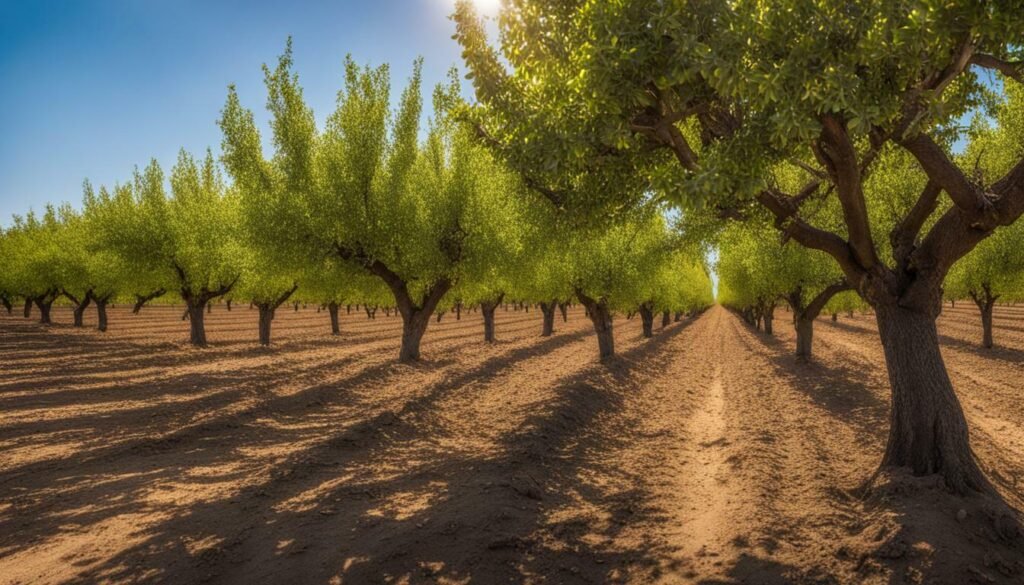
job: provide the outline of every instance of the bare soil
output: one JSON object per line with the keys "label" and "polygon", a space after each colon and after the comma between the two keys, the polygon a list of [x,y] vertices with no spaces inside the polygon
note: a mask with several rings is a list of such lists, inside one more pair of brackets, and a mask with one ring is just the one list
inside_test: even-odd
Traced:
{"label": "bare soil", "polygon": [[[344,315],[341,337],[331,337],[327,312],[279,308],[271,349],[257,346],[257,311],[219,305],[206,317],[210,349],[190,349],[181,307],[149,306],[136,316],[126,306],[113,309],[108,334],[70,327],[70,310],[55,307],[52,328],[6,314],[0,318],[0,583],[442,583],[752,583],[940,583],[1024,583],[1024,551],[998,506],[983,498],[954,498],[929,479],[887,473],[863,491],[882,455],[888,418],[888,383],[872,315],[817,321],[814,363],[802,364],[791,355],[795,340],[785,312],[779,310],[775,338],[756,333],[720,306],[642,338],[639,320],[616,319],[617,357],[601,365],[589,321],[576,309],[551,338],[541,338],[541,313],[497,310],[497,344],[483,344],[483,323],[478,312],[432,322],[423,343],[423,364],[396,365],[401,322],[395,316]],[[944,357],[967,414],[978,459],[1010,505],[1024,507],[1024,414],[1020,398],[1024,367],[1024,308],[996,308],[996,349],[983,350],[977,309],[963,302],[940,318]]]}

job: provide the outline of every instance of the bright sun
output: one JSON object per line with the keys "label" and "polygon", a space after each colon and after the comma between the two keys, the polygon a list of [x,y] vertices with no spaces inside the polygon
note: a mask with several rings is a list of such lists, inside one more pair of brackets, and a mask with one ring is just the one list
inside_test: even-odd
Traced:
{"label": "bright sun", "polygon": [[501,0],[471,0],[479,12],[484,15],[492,16],[498,14],[501,6]]}

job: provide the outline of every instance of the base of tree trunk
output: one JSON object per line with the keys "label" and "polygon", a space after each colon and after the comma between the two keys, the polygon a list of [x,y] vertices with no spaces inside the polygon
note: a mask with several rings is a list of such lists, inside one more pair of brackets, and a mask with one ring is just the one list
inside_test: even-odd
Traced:
{"label": "base of tree trunk", "polygon": [[541,302],[540,306],[542,310],[543,320],[541,337],[548,337],[552,336],[554,332],[555,312],[558,307],[557,303],[553,302]]}
{"label": "base of tree trunk", "polygon": [[203,347],[207,346],[204,323],[204,315],[207,303],[205,302],[190,302],[188,304],[187,313],[190,323],[190,344],[197,347]]}
{"label": "base of tree trunk", "polygon": [[884,350],[892,394],[890,430],[882,467],[908,467],[916,475],[940,474],[951,491],[962,494],[974,491],[991,493],[993,489],[977,464],[970,444],[967,422],[953,388],[940,352],[935,319],[929,315],[897,307],[878,307],[875,313]]}
{"label": "base of tree trunk", "polygon": [[[332,335],[337,336],[341,334],[339,316],[339,307],[338,303],[332,303],[334,302],[328,304],[328,309],[330,317]],[[349,306],[346,310],[350,310]]]}
{"label": "base of tree trunk", "polygon": [[101,332],[106,332],[108,327],[107,302],[105,301],[96,301],[98,320],[97,330]]}

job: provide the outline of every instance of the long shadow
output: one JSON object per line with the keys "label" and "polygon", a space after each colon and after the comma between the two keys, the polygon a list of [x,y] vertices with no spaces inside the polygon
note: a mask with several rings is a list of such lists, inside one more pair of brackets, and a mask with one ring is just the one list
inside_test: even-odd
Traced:
{"label": "long shadow", "polygon": [[819,360],[801,361],[794,354],[791,347],[777,338],[763,335],[755,335],[755,339],[768,350],[775,375],[785,379],[789,385],[806,396],[836,419],[856,425],[865,437],[881,437],[887,427],[889,403],[881,398],[865,384],[860,365],[846,360],[830,360],[827,364]]}
{"label": "long shadow", "polygon": [[[421,398],[409,400],[398,412],[385,411],[370,419],[336,431],[329,425],[307,424],[307,428],[276,428],[268,433],[258,419],[267,417],[287,423],[296,420],[323,422],[322,412],[351,401],[351,392],[370,380],[384,384],[391,377],[408,373],[408,368],[388,361],[364,369],[341,380],[307,387],[293,394],[256,401],[247,407],[223,414],[213,414],[200,422],[162,435],[143,437],[74,457],[77,472],[70,472],[51,460],[4,472],[3,500],[19,501],[16,514],[0,517],[0,534],[20,534],[16,541],[0,542],[0,549],[9,554],[22,550],[33,542],[58,533],[62,524],[90,526],[124,513],[140,511],[138,499],[161,482],[176,481],[194,468],[213,469],[231,468],[231,461],[244,461],[244,450],[313,442],[320,445],[294,456],[282,468],[287,472],[268,481],[258,491],[302,471],[313,453],[344,449],[383,440],[378,431],[390,425],[402,415],[424,407],[486,372],[500,371],[530,357],[576,341],[587,333],[582,331],[560,336],[487,359],[483,364],[425,389]],[[89,509],[65,509],[45,496],[24,498],[24,482],[34,485],[64,484],[77,486],[74,499],[93,502]],[[453,365],[453,359],[417,365],[416,370],[440,371]],[[189,453],[183,462],[179,456],[172,464],[161,466],[158,455],[172,451]],[[223,481],[241,478],[241,470],[212,476],[208,481]],[[174,504],[159,508],[177,512]],[[330,438],[321,440],[318,433],[326,433]]]}
{"label": "long shadow", "polygon": [[[430,446],[440,432],[427,412],[455,390],[474,392],[473,382],[590,334],[585,331],[553,338],[491,358],[478,367],[443,381],[399,408],[336,431],[314,446],[296,453],[275,466],[272,476],[226,498],[197,503],[139,534],[142,542],[82,573],[75,583],[102,580],[162,580],[242,583],[246,581],[324,583],[340,578],[343,583],[377,582],[391,578],[417,583],[444,577],[476,583],[518,582],[530,574],[549,574],[557,582],[588,583],[608,581],[612,572],[629,566],[658,564],[658,550],[643,543],[629,551],[606,550],[585,536],[593,529],[612,536],[623,524],[602,526],[553,521],[547,516],[570,503],[570,494],[595,489],[582,484],[581,471],[603,449],[614,448],[613,436],[593,432],[598,422],[620,410],[626,393],[638,384],[637,373],[678,357],[662,351],[663,342],[685,331],[681,327],[624,353],[607,365],[595,364],[556,383],[556,400],[529,417],[520,429],[500,439],[498,454],[431,451]],[[615,494],[614,499],[640,503],[614,512],[618,519],[659,513],[642,503],[646,495],[640,487],[635,493]],[[216,544],[201,552],[190,552],[184,543],[196,537]]]}

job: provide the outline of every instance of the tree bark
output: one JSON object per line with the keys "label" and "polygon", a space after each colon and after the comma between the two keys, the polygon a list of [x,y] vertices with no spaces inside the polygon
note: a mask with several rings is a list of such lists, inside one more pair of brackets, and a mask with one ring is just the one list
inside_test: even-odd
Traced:
{"label": "tree bark", "polygon": [[199,297],[195,298],[186,299],[187,307],[187,312],[190,323],[190,342],[193,346],[200,347],[204,347],[208,344],[205,333],[204,318],[205,310],[208,300]]}
{"label": "tree bark", "polygon": [[640,304],[638,308],[642,321],[642,326],[643,336],[650,339],[653,335],[653,322],[654,318],[653,303],[649,302],[645,302]]}
{"label": "tree bark", "polygon": [[[488,343],[495,343],[495,324],[494,319],[495,309],[500,305],[505,293],[500,293],[495,300],[481,302],[480,305],[483,316],[484,324],[484,340]],[[456,305],[457,316],[461,306],[460,303]]]}
{"label": "tree bark", "polygon": [[764,303],[761,312],[764,325],[764,332],[769,335],[773,335],[773,327],[775,304],[776,303],[773,302],[769,303]]}
{"label": "tree bark", "polygon": [[542,332],[541,337],[548,337],[552,336],[554,332],[555,312],[559,305],[555,300],[550,302],[544,302],[540,303],[543,317]]}
{"label": "tree bark", "polygon": [[809,361],[812,357],[813,337],[814,332],[813,327],[814,319],[805,317],[802,313],[801,315],[795,318],[796,341],[796,357]]}
{"label": "tree bark", "polygon": [[970,291],[970,295],[978,307],[981,314],[983,333],[982,346],[987,349],[993,348],[993,309],[998,296],[992,294],[989,284],[983,284],[981,292]]}
{"label": "tree bark", "polygon": [[106,332],[108,328],[108,319],[107,310],[108,298],[97,298],[95,301],[97,309],[98,319],[98,324],[97,329],[101,332]]}
{"label": "tree bark", "polygon": [[661,327],[664,328],[670,325],[671,321],[671,311],[665,310],[662,314],[662,318]]}
{"label": "tree bark", "polygon": [[586,309],[598,338],[599,356],[602,361],[613,356],[615,352],[614,347],[613,325],[612,314],[604,299],[598,300],[591,298],[581,291],[577,290],[576,294]]}
{"label": "tree bark", "polygon": [[258,304],[259,312],[259,341],[262,346],[270,346],[271,332],[271,326],[274,315],[274,310],[269,303]]}
{"label": "tree bark", "polygon": [[47,325],[52,324],[51,315],[51,311],[52,305],[58,296],[57,293],[47,293],[46,295],[35,298],[35,304],[39,309],[41,314],[39,323]]}
{"label": "tree bark", "polygon": [[563,318],[563,323],[567,323],[568,317],[567,318],[568,302],[559,303],[559,309]]}
{"label": "tree bark", "polygon": [[935,319],[929,315],[895,306],[876,306],[876,316],[885,356],[892,392],[892,403],[889,438],[882,466],[909,467],[916,475],[941,474],[949,487],[958,493],[965,493],[971,490],[988,491],[990,486],[977,464],[970,446],[968,428],[961,406],[955,394],[940,352]]}
{"label": "tree bark", "polygon": [[9,296],[3,293],[0,297],[0,302],[6,310],[7,314],[10,315],[12,314],[13,308],[11,300]]}
{"label": "tree bark", "polygon": [[330,302],[328,305],[328,309],[330,317],[332,335],[337,336],[341,334],[339,316],[339,304],[335,302]]}
{"label": "tree bark", "polygon": [[61,293],[73,303],[73,327],[84,327],[84,314],[87,308],[93,299],[92,290],[86,291],[85,295],[80,299],[70,294],[66,290]]}
{"label": "tree bark", "polygon": [[804,304],[802,287],[798,287],[786,295],[786,299],[792,309],[794,324],[797,333],[796,356],[804,361],[812,359],[813,335],[813,323],[828,302],[834,295],[851,288],[845,280],[827,287],[823,290],[808,303]]}
{"label": "tree bark", "polygon": [[31,317],[31,311],[34,300],[30,297],[26,297],[24,306],[23,311],[23,317],[27,319]]}
{"label": "tree bark", "polygon": [[679,322],[682,320],[683,312],[681,311],[676,311],[674,314],[673,321],[675,322]]}

